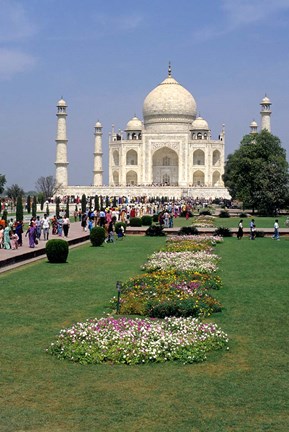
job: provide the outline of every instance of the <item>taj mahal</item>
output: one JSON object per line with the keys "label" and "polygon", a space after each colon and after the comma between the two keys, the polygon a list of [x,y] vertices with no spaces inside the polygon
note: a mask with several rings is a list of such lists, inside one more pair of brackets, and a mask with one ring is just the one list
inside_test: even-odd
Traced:
{"label": "taj mahal", "polygon": [[[177,197],[188,196],[208,199],[217,197],[230,198],[229,194],[222,181],[225,159],[225,128],[223,124],[217,139],[212,138],[211,131],[206,120],[197,115],[197,106],[193,95],[173,78],[170,64],[167,77],[145,97],[143,105],[143,121],[135,116],[127,123],[124,132],[115,132],[114,127],[109,135],[109,186],[103,186],[103,175],[102,124],[97,120],[94,129],[93,174],[91,186],[72,186],[68,184],[68,143],[66,131],[67,103],[61,98],[57,105],[57,125],[55,175],[59,195],[79,195],[84,194],[91,196],[98,195],[121,196],[144,196],[151,197],[158,196]],[[261,129],[266,128],[270,131],[271,102],[267,96],[261,102]],[[257,132],[257,124],[254,120],[250,125],[252,134]]]}

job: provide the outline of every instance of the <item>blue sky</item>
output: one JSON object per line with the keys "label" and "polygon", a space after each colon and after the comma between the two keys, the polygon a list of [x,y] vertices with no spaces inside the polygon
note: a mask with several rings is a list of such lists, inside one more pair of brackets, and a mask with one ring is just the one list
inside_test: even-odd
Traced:
{"label": "blue sky", "polygon": [[108,134],[113,123],[117,129],[123,129],[134,114],[142,119],[142,107],[145,96],[167,76],[168,62],[172,62],[172,74],[176,80],[191,92],[197,102],[198,112],[208,121],[213,138],[217,138],[223,123],[226,127],[226,155],[237,149],[243,135],[249,132],[249,124],[254,118],[260,126],[260,102],[266,92],[272,102],[271,132],[280,137],[283,147],[289,151],[289,126],[287,105],[289,80],[289,0],[180,0],[176,2],[161,0],[148,1],[114,0],[0,0],[0,132],[1,154],[0,173],[6,175],[8,186],[16,182],[26,190],[34,189],[37,177],[55,174],[56,103],[63,96],[68,105],[68,135],[69,185],[91,184],[92,180],[95,121],[100,120],[103,126],[104,182],[108,183]]}

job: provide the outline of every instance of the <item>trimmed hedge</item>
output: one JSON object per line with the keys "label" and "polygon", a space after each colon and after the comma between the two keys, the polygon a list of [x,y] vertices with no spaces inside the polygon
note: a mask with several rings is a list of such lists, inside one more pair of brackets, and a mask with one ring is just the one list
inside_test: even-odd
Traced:
{"label": "trimmed hedge", "polygon": [[141,218],[142,225],[145,226],[151,226],[152,224],[153,219],[152,216],[148,215],[143,215]]}
{"label": "trimmed hedge", "polygon": [[98,247],[96,246],[101,246],[104,242],[106,235],[105,229],[102,227],[97,226],[97,227],[92,228],[92,229],[90,233],[90,239],[92,246]]}
{"label": "trimmed hedge", "polygon": [[133,227],[140,227],[142,226],[142,222],[141,218],[137,217],[131,217],[130,220],[130,226]]}
{"label": "trimmed hedge", "polygon": [[214,235],[218,236],[227,237],[232,237],[232,234],[230,229],[226,227],[219,227],[215,230]]}
{"label": "trimmed hedge", "polygon": [[152,225],[145,231],[146,236],[166,236],[166,234],[163,230],[163,226],[157,225]]}
{"label": "trimmed hedge", "polygon": [[219,215],[220,218],[229,218],[230,216],[229,212],[226,210],[222,210]]}
{"label": "trimmed hedge", "polygon": [[189,227],[183,227],[178,231],[178,235],[198,235],[198,231],[197,227],[191,226],[187,226]]}
{"label": "trimmed hedge", "polygon": [[65,263],[67,260],[69,249],[68,242],[64,240],[60,239],[52,239],[47,241],[45,250],[46,252],[47,257],[50,263]]}

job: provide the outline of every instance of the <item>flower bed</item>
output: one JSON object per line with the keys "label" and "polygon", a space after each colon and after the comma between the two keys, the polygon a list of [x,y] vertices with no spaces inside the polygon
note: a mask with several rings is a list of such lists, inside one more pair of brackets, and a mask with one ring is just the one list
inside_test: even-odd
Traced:
{"label": "flower bed", "polygon": [[83,364],[94,364],[110,362],[116,364],[142,364],[154,362],[179,361],[183,363],[191,363],[205,361],[207,352],[227,347],[228,339],[227,335],[219,329],[216,324],[205,324],[194,318],[166,318],[162,321],[147,319],[133,319],[123,318],[115,319],[111,317],[89,320],[83,323],[78,323],[70,328],[61,330],[57,339],[46,351],[62,359],[66,359]]}
{"label": "flower bed", "polygon": [[188,270],[191,271],[195,271],[203,273],[209,273],[217,271],[217,263],[220,258],[216,255],[207,253],[203,251],[196,252],[196,253],[186,251],[184,252],[158,252],[153,254],[149,257],[147,263],[141,268],[148,271],[163,270],[167,270],[174,269],[184,271]]}
{"label": "flower bed", "polygon": [[[135,314],[153,316],[208,316],[213,313],[221,311],[221,305],[207,290],[221,288],[221,279],[213,274],[207,275],[199,273],[185,272],[178,272],[174,270],[165,271],[161,270],[155,272],[143,274],[130,279],[124,283],[122,287],[120,308],[121,314]],[[115,296],[111,301],[112,308],[116,311],[117,303],[117,299]],[[183,302],[185,306],[181,306]]]}

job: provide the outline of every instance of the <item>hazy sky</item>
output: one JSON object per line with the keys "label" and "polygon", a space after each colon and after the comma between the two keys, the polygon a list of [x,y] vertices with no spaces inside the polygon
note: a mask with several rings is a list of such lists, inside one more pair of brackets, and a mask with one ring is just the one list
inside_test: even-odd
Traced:
{"label": "hazy sky", "polygon": [[89,185],[92,181],[95,121],[100,120],[103,126],[104,182],[108,183],[108,134],[113,123],[117,129],[124,129],[127,123],[135,114],[142,119],[142,107],[145,96],[167,76],[168,62],[172,62],[172,76],[192,93],[197,103],[198,112],[208,121],[213,138],[217,138],[223,122],[226,126],[226,155],[238,148],[242,136],[249,132],[249,124],[254,118],[260,126],[260,102],[266,93],[271,99],[273,112],[271,118],[272,133],[280,137],[283,146],[289,154],[289,115],[288,111],[289,67],[289,0],[179,0],[175,2],[167,0],[80,0],[0,0],[0,132],[1,154],[0,173],[6,175],[8,186],[16,182],[26,190],[34,189],[37,177],[55,174],[56,103],[63,96],[68,105],[67,129],[68,139],[69,185]]}

